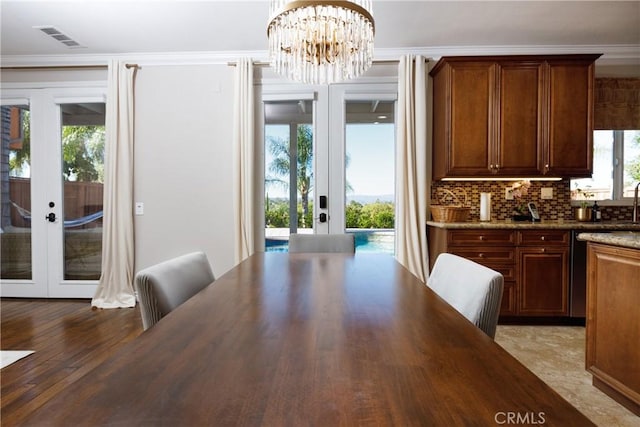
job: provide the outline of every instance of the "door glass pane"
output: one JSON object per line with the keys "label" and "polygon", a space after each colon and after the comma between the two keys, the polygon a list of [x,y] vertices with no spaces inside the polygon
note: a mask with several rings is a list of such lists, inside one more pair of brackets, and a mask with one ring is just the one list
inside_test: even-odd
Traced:
{"label": "door glass pane", "polygon": [[100,276],[101,266],[104,164],[105,130],[105,103],[100,103],[61,104],[62,122],[62,167],[64,210],[64,280],[98,280]]}
{"label": "door glass pane", "polygon": [[395,183],[394,170],[395,148],[394,101],[385,102],[372,100],[373,101],[347,101],[346,106],[346,123],[345,136],[346,156],[345,160],[346,172],[346,195],[345,220],[347,231],[356,235],[356,252],[378,252],[393,253],[395,234]]}
{"label": "door glass pane", "polygon": [[266,251],[288,251],[288,234],[295,233],[313,233],[313,227],[314,137],[313,139],[312,113],[313,101],[298,100],[294,101],[274,102],[265,102],[265,223]]}
{"label": "door glass pane", "polygon": [[1,249],[1,279],[32,279],[31,222],[31,209],[30,112],[28,106],[14,106],[2,106],[1,111],[2,117],[1,177],[1,222],[0,227]]}

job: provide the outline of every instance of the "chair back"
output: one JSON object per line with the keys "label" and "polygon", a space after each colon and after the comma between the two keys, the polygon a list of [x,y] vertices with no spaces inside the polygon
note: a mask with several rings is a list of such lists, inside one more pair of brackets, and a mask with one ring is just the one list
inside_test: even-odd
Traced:
{"label": "chair back", "polygon": [[211,284],[215,279],[206,255],[202,252],[189,253],[140,270],[136,275],[134,284],[138,300],[140,304],[144,331],[156,323],[163,317],[204,288]]}
{"label": "chair back", "polygon": [[427,282],[428,286],[432,289],[442,298],[489,336],[494,339],[498,320],[504,284],[504,278],[500,273],[463,257],[447,253],[441,253],[437,258]]}
{"label": "chair back", "polygon": [[312,234],[291,234],[289,237],[289,253],[325,253],[329,252],[340,253],[355,253],[355,236],[352,234],[330,234],[326,235]]}

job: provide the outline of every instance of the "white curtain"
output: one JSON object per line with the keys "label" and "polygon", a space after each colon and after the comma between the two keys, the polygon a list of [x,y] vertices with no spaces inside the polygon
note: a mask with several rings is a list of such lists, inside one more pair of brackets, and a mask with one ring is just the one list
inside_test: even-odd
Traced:
{"label": "white curtain", "polygon": [[396,147],[396,258],[406,268],[425,283],[428,276],[428,253],[426,229],[427,213],[427,193],[428,189],[427,178],[427,74],[425,57],[408,55],[400,58],[399,69],[398,123]]}
{"label": "white curtain", "polygon": [[238,263],[255,252],[254,236],[254,131],[254,105],[253,72],[252,60],[244,57],[237,62],[235,73],[234,104],[233,139],[234,149],[234,200],[235,224],[235,258]]}
{"label": "white curtain", "polygon": [[100,308],[113,308],[134,307],[136,303],[133,286],[134,272],[134,233],[133,210],[134,128],[134,84],[135,67],[128,68],[123,62],[113,60],[109,63],[108,76],[108,90],[106,110],[106,123],[104,205],[102,259],[102,272],[97,290],[92,301],[92,306]]}

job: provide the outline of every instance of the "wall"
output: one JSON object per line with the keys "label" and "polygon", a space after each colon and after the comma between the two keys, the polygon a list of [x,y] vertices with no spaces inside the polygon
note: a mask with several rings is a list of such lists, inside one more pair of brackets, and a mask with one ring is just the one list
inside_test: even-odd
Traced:
{"label": "wall", "polygon": [[136,237],[136,270],[174,256],[197,250],[203,250],[209,258],[215,275],[219,276],[234,265],[232,170],[233,68],[223,65],[199,65],[195,66],[144,66],[136,74],[135,172],[134,200],[144,203],[144,215],[135,217]]}

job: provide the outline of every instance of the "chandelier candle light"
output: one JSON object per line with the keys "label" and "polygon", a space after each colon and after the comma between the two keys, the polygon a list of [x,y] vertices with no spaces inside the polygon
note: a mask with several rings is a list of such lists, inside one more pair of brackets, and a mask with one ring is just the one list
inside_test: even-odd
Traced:
{"label": "chandelier candle light", "polygon": [[269,44],[270,63],[277,73],[299,82],[314,84],[326,84],[354,78],[364,73],[372,64],[375,25],[371,10],[371,0],[337,1],[300,1],[271,0],[270,9],[270,20],[267,31]]}

